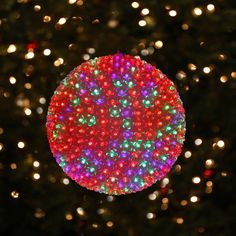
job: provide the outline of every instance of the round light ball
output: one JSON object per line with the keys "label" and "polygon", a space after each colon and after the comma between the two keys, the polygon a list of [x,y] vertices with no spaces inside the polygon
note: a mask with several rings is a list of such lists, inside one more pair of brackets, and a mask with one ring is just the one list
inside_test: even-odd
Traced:
{"label": "round light ball", "polygon": [[184,109],[178,93],[173,83],[162,72],[146,62],[132,56],[117,54],[96,58],[83,63],[72,71],[68,75],[59,85],[51,99],[47,117],[47,132],[51,150],[57,162],[68,176],[82,186],[97,192],[116,195],[137,192],[150,186],[165,176],[170,170],[180,153],[184,141],[185,129],[185,120]]}

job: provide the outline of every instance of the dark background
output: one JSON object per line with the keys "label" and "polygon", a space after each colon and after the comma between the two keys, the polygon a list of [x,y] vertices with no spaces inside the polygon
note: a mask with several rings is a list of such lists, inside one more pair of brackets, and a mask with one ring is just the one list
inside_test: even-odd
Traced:
{"label": "dark background", "polygon": [[[194,235],[214,235],[227,236],[235,234],[236,226],[235,180],[236,162],[235,138],[236,100],[236,10],[234,0],[199,1],[185,0],[138,0],[139,7],[126,0],[83,0],[74,1],[62,0],[58,1],[48,0],[0,0],[0,235],[46,235],[50,236],[69,235],[89,236],[94,235],[115,236]],[[124,196],[113,197],[86,190],[67,178],[53,158],[48,145],[45,127],[47,108],[51,97],[60,80],[77,65],[90,58],[116,53],[117,51],[139,56],[159,68],[173,80],[177,87],[186,109],[187,131],[183,151],[171,172],[164,180],[141,192]],[[145,8],[149,9],[149,15],[143,16],[141,11]],[[67,18],[65,25],[60,23],[59,18]],[[139,20],[145,20],[146,26],[139,26]],[[44,55],[45,49],[51,49],[51,55]],[[194,183],[194,177],[200,177],[200,183]]]}

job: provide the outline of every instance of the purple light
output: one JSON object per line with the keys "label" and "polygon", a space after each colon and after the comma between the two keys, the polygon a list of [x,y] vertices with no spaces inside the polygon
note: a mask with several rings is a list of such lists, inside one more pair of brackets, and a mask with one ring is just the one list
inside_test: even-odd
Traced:
{"label": "purple light", "polygon": [[114,73],[112,73],[111,77],[112,79],[116,79],[117,75]]}
{"label": "purple light", "polygon": [[122,89],[118,92],[118,96],[125,96],[127,93]]}
{"label": "purple light", "polygon": [[133,132],[129,130],[125,130],[124,134],[123,132],[123,137],[126,139],[128,139],[132,137],[133,133]]}

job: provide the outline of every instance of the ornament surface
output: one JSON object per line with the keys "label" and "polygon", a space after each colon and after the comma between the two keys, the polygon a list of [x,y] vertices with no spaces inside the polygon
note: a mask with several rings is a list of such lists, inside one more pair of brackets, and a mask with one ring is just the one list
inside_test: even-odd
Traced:
{"label": "ornament surface", "polygon": [[184,141],[185,129],[185,118],[184,109],[178,93],[172,81],[167,78],[162,72],[146,62],[134,57],[117,53],[118,54],[96,58],[83,63],[72,71],[68,75],[59,85],[51,99],[48,111],[46,127],[51,150],[57,162],[68,176],[82,186],[101,193],[118,195],[136,192],[146,188],[164,177],[170,170],[180,153]]}

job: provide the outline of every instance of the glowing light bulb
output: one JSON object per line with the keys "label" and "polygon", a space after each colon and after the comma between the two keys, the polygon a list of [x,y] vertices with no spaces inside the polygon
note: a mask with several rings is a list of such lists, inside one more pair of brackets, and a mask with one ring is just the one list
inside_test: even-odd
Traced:
{"label": "glowing light bulb", "polygon": [[30,116],[32,112],[31,109],[27,108],[25,108],[24,111],[27,116]]}
{"label": "glowing light bulb", "polygon": [[109,221],[106,223],[107,227],[113,227],[114,223],[111,221]]}
{"label": "glowing light bulb", "polygon": [[66,18],[60,18],[58,22],[58,24],[62,25],[66,23]]}
{"label": "glowing light bulb", "polygon": [[58,59],[54,61],[54,66],[58,67],[59,66],[64,63],[64,62],[63,58],[58,58]]}
{"label": "glowing light bulb", "polygon": [[149,14],[149,9],[145,8],[143,10],[142,8],[141,15],[143,15],[144,16]]}
{"label": "glowing light bulb", "polygon": [[34,173],[33,176],[34,180],[39,180],[40,178],[40,174],[38,173]]}
{"label": "glowing light bulb", "polygon": [[16,78],[12,76],[9,78],[9,82],[12,84],[15,84],[16,82]]}
{"label": "glowing light bulb", "polygon": [[34,58],[35,55],[33,51],[29,51],[26,55],[25,53],[25,59],[30,59]]}
{"label": "glowing light bulb", "polygon": [[149,194],[148,198],[150,199],[148,200],[155,200],[157,198],[156,194],[152,193],[153,194]]}
{"label": "glowing light bulb", "polygon": [[207,10],[210,12],[214,12],[215,10],[215,6],[212,4],[208,4],[207,6]]}
{"label": "glowing light bulb", "polygon": [[34,167],[38,168],[40,165],[41,164],[37,161],[34,161],[33,164]]}
{"label": "glowing light bulb", "polygon": [[131,5],[133,8],[138,8],[139,7],[139,3],[137,2],[132,2]]}
{"label": "glowing light bulb", "polygon": [[196,146],[198,146],[202,144],[202,139],[198,138],[194,141],[194,142]]}
{"label": "glowing light bulb", "polygon": [[84,60],[86,61],[90,59],[90,55],[88,54],[84,54],[83,57]]}
{"label": "glowing light bulb", "polygon": [[25,83],[24,87],[27,89],[31,89],[32,88],[32,84],[28,83]]}
{"label": "glowing light bulb", "polygon": [[193,9],[193,14],[197,16],[203,15],[202,14],[202,12],[201,8],[197,7]]}
{"label": "glowing light bulb", "polygon": [[180,206],[186,206],[188,202],[185,200],[181,200],[180,204],[182,205]]}
{"label": "glowing light bulb", "polygon": [[74,219],[73,218],[72,214],[68,213],[65,215],[66,220],[70,221],[70,220]]}
{"label": "glowing light bulb", "polygon": [[214,164],[214,160],[212,159],[207,159],[205,163],[206,167],[209,168],[213,166]]}
{"label": "glowing light bulb", "polygon": [[76,3],[77,0],[69,0],[68,2],[69,4],[73,4]]}
{"label": "glowing light bulb", "polygon": [[62,182],[64,183],[62,184],[68,185],[70,182],[68,178],[63,178]]}
{"label": "glowing light bulb", "polygon": [[205,74],[209,74],[211,72],[211,68],[209,67],[205,67],[204,66],[203,71]]}
{"label": "glowing light bulb", "polygon": [[159,40],[155,42],[155,48],[159,49],[163,47],[163,42],[160,40]]}
{"label": "glowing light bulb", "polygon": [[183,26],[181,26],[183,30],[188,30],[189,29],[189,25],[185,23],[183,24],[181,25]]}
{"label": "glowing light bulb", "polygon": [[193,183],[198,184],[202,181],[201,180],[200,177],[193,177],[192,180]]}
{"label": "glowing light bulb", "polygon": [[191,196],[190,201],[194,203],[195,203],[200,199],[196,196]]}
{"label": "glowing light bulb", "polygon": [[184,222],[183,218],[177,218],[176,221],[177,224],[183,224]]}
{"label": "glowing light bulb", "polygon": [[17,49],[15,45],[14,44],[10,44],[8,48],[7,47],[7,51],[8,53],[12,53],[16,51]]}
{"label": "glowing light bulb", "polygon": [[43,21],[46,23],[50,22],[51,21],[51,17],[46,15],[46,16],[43,17]]}
{"label": "glowing light bulb", "polygon": [[220,78],[220,80],[222,83],[226,83],[228,81],[228,77],[226,75],[222,75]]}
{"label": "glowing light bulb", "polygon": [[35,11],[37,12],[41,10],[41,6],[39,5],[35,5],[34,8]]}
{"label": "glowing light bulb", "polygon": [[195,71],[197,69],[196,65],[195,65],[191,63],[189,63],[188,66],[189,69],[193,71]]}
{"label": "glowing light bulb", "polygon": [[85,214],[85,213],[82,207],[78,207],[76,210],[79,215],[82,216]]}
{"label": "glowing light bulb", "polygon": [[4,147],[2,143],[0,143],[0,151],[3,150],[3,146]]}
{"label": "glowing light bulb", "polygon": [[217,143],[217,146],[220,148],[224,148],[225,144],[223,140],[219,140]]}
{"label": "glowing light bulb", "polygon": [[139,26],[143,27],[147,25],[145,24],[147,24],[145,20],[140,20],[138,24],[139,24]]}
{"label": "glowing light bulb", "polygon": [[154,214],[150,212],[146,214],[146,218],[149,219],[153,219],[154,218]]}
{"label": "glowing light bulb", "polygon": [[23,149],[25,147],[25,143],[21,141],[19,141],[17,145],[19,147],[17,148]]}
{"label": "glowing light bulb", "polygon": [[46,101],[45,97],[41,97],[40,96],[39,101],[41,104],[45,104],[46,102]]}
{"label": "glowing light bulb", "polygon": [[236,77],[236,72],[231,72],[231,77],[235,79]]}
{"label": "glowing light bulb", "polygon": [[18,198],[19,196],[19,192],[18,192],[14,190],[14,191],[11,192],[11,196],[14,198]]}
{"label": "glowing light bulb", "polygon": [[177,13],[175,10],[171,10],[170,9],[169,14],[171,17],[174,17],[178,14]]}
{"label": "glowing light bulb", "polygon": [[51,50],[49,49],[44,49],[43,53],[45,56],[49,56],[51,54]]}

